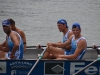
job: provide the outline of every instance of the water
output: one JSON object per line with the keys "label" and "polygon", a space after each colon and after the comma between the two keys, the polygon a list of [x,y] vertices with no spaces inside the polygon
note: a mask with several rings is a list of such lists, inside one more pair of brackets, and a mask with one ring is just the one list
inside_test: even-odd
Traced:
{"label": "water", "polygon": [[[16,24],[16,26],[24,31],[26,35],[27,41],[27,45],[35,45],[38,43],[43,44],[41,45],[46,45],[47,42],[55,42],[62,41],[62,34],[57,28],[56,21],[62,18],[63,18],[67,20],[70,30],[73,23],[74,22],[78,22],[80,23],[82,28],[82,32],[83,36],[85,36],[87,40],[88,46],[90,46],[94,43],[98,45],[100,45],[100,24],[100,0],[0,0],[0,22],[2,25],[2,22],[4,19],[11,18],[15,20]],[[5,34],[3,31],[2,26],[0,26],[0,42],[2,43],[5,39]]]}

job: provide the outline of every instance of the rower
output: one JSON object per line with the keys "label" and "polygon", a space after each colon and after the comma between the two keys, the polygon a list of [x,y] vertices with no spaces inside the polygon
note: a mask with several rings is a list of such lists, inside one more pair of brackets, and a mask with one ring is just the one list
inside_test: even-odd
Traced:
{"label": "rower", "polygon": [[[81,28],[79,23],[75,22],[74,24],[73,22],[72,29],[74,35],[70,36],[68,40],[66,42],[62,43],[47,43],[48,47],[48,48],[44,54],[43,59],[47,59],[49,55],[50,54],[51,54],[58,60],[71,59],[69,60],[73,59],[76,60],[74,59],[78,60],[82,59],[82,58],[86,51],[87,45],[87,43],[85,37],[82,36],[81,32]],[[70,43],[71,45],[71,50],[69,54],[66,53],[62,50],[58,48],[63,48],[69,45]]]}
{"label": "rower", "polygon": [[26,36],[24,32],[25,31],[23,31],[15,26],[15,21],[13,19],[9,18],[8,20],[10,21],[11,28],[14,32],[15,31],[20,34],[21,37],[23,41],[24,47],[24,53],[26,50]]}
{"label": "rower", "polygon": [[11,30],[10,23],[10,21],[8,20],[4,20],[2,23],[3,30],[6,34],[7,36],[6,37],[6,41],[3,43],[5,43],[5,47],[0,45],[0,51],[1,49],[0,54],[0,58],[9,59],[22,59],[23,58],[24,48],[23,41],[20,35],[16,32]]}

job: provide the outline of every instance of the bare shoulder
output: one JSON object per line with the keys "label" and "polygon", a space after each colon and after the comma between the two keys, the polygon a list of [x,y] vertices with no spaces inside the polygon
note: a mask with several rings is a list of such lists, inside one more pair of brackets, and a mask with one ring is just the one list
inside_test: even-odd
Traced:
{"label": "bare shoulder", "polygon": [[18,29],[17,32],[21,35],[25,35],[24,31],[20,29]]}
{"label": "bare shoulder", "polygon": [[18,32],[23,33],[24,33],[24,31],[20,29],[18,29]]}
{"label": "bare shoulder", "polygon": [[78,42],[81,43],[86,43],[86,40],[84,39],[82,39]]}
{"label": "bare shoulder", "polygon": [[73,35],[73,33],[71,29],[68,35],[68,38]]}
{"label": "bare shoulder", "polygon": [[71,38],[75,35],[72,34],[69,38],[70,41],[73,39]]}
{"label": "bare shoulder", "polygon": [[12,31],[11,30],[10,37],[13,38],[16,36],[16,33]]}
{"label": "bare shoulder", "polygon": [[15,32],[11,31],[10,36],[15,36],[17,34]]}
{"label": "bare shoulder", "polygon": [[85,39],[81,39],[80,41],[79,39],[78,46],[81,47],[86,48],[87,47],[87,43]]}

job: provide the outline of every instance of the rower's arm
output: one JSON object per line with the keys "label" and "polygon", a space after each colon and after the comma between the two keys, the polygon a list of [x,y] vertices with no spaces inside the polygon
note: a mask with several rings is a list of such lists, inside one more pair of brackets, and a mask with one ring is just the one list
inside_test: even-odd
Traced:
{"label": "rower's arm", "polygon": [[[69,46],[64,47],[64,49],[71,50],[71,45],[67,45]],[[68,38],[69,40],[70,36],[74,35],[73,34],[72,30],[70,33],[69,31]]]}
{"label": "rower's arm", "polygon": [[62,43],[53,43],[53,46],[60,48],[64,48],[72,43],[71,42],[72,35],[66,42]]}
{"label": "rower's arm", "polygon": [[18,49],[20,44],[20,39],[17,38],[19,38],[18,35],[14,34],[16,33],[11,33],[10,35],[11,39],[14,44],[10,57],[12,57]]}
{"label": "rower's arm", "polygon": [[4,42],[0,44],[0,46],[4,46],[5,48],[6,41],[4,41]]}
{"label": "rower's arm", "polygon": [[24,32],[22,30],[21,32],[21,36],[23,41],[24,47],[24,53],[26,50],[26,36]]}
{"label": "rower's arm", "polygon": [[0,51],[8,52],[9,49],[7,45],[7,41],[5,41],[1,44],[0,45]]}

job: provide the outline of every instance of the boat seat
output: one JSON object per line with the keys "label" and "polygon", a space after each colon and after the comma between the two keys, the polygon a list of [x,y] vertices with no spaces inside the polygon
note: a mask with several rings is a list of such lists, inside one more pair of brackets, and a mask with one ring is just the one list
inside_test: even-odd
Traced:
{"label": "boat seat", "polygon": [[83,60],[94,60],[98,58],[98,55],[96,49],[87,49],[82,59]]}

